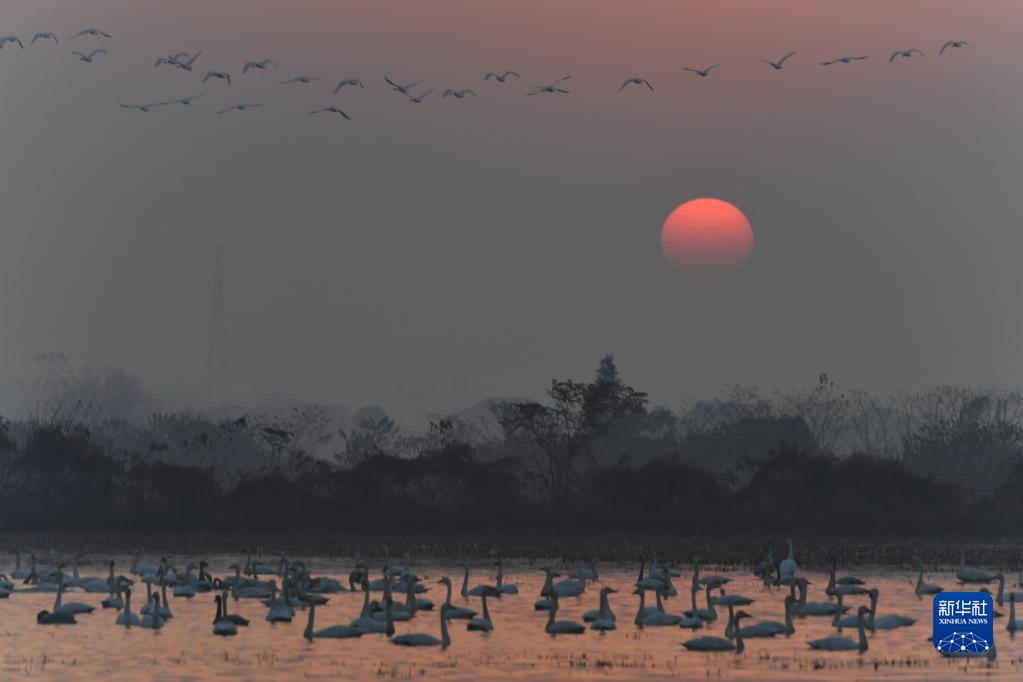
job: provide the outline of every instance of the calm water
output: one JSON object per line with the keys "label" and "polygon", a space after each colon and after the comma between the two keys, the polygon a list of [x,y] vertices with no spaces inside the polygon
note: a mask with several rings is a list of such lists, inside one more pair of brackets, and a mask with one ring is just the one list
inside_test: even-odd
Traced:
{"label": "calm water", "polygon": [[[382,635],[366,635],[359,639],[306,641],[302,636],[307,613],[298,610],[293,624],[266,624],[266,608],[258,600],[232,600],[231,610],[253,621],[235,637],[224,639],[212,635],[213,594],[201,593],[193,599],[171,598],[173,617],[160,632],[115,627],[113,609],[78,616],[79,625],[39,626],[34,614],[53,605],[54,594],[18,593],[0,602],[0,679],[40,679],[183,680],[234,679],[238,680],[437,677],[470,680],[507,678],[550,679],[718,678],[753,680],[838,679],[956,680],[960,679],[1023,680],[1023,638],[1013,641],[1005,630],[1006,617],[996,619],[997,662],[949,660],[937,655],[926,640],[930,633],[930,601],[913,595],[914,574],[870,569],[850,570],[881,590],[878,614],[898,613],[919,619],[915,626],[869,635],[870,649],[865,653],[811,653],[806,640],[835,634],[828,617],[795,619],[796,633],[790,637],[747,640],[745,654],[688,652],[680,643],[699,634],[723,635],[726,617],[696,633],[676,627],[638,628],[632,625],[639,599],[631,594],[636,570],[601,570],[601,579],[580,598],[563,599],[558,618],[580,620],[583,611],[597,608],[599,585],[609,585],[619,590],[610,600],[618,619],[618,631],[552,638],[543,632],[548,613],[533,610],[544,576],[533,567],[512,564],[505,567],[506,582],[519,584],[520,594],[490,601],[495,630],[487,634],[466,632],[464,621],[451,621],[452,645],[448,650],[395,647]],[[747,573],[732,573],[728,591],[754,597],[751,623],[761,619],[783,620],[782,600],[787,590],[767,589]],[[316,611],[316,628],[349,621],[360,613],[362,593],[341,593]],[[466,603],[456,593],[461,580],[461,569],[413,565],[431,589],[427,595],[440,607],[445,589],[435,581],[443,574],[451,576],[456,586],[455,605]],[[427,632],[439,637],[439,613],[421,612],[412,622],[395,624],[396,632]],[[345,581],[353,562],[306,561],[314,575],[333,575]],[[825,600],[826,574],[804,573],[812,582],[810,600]],[[213,575],[226,575],[235,558],[221,557],[211,561]],[[99,604],[104,596],[73,591],[64,600]],[[677,613],[689,607],[688,594],[666,601],[666,611]],[[950,589],[956,585],[952,573],[933,573],[925,577]],[[489,568],[478,568],[470,576],[470,585],[493,581]],[[83,575],[104,575],[101,566],[91,565],[82,569]],[[144,599],[144,587],[132,595],[136,612]],[[686,571],[675,583],[680,591],[691,582]],[[131,560],[120,558],[118,573],[126,573]],[[172,556],[174,565],[184,567],[188,560]],[[703,573],[723,573],[706,566]],[[856,596],[847,603],[867,603]]]}

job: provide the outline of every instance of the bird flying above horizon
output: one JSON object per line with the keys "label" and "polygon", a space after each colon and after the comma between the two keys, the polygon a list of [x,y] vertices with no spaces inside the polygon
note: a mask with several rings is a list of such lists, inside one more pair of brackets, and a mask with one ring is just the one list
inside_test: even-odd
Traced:
{"label": "bird flying above horizon", "polygon": [[147,104],[129,105],[121,103],[120,107],[124,108],[133,109],[146,113],[148,113],[153,107],[165,105],[167,102],[155,102]]}
{"label": "bird flying above horizon", "polygon": [[408,98],[410,102],[418,104],[422,103],[425,98],[435,90],[435,87],[430,89],[420,95],[414,96],[409,93],[405,93]]}
{"label": "bird flying above horizon", "polygon": [[465,89],[458,91],[450,88],[446,88],[442,96],[444,97],[452,96],[459,99],[463,99],[468,95],[477,96],[475,92],[470,89]]}
{"label": "bird flying above horizon", "polygon": [[243,75],[249,70],[254,68],[255,69],[263,70],[267,68],[267,66],[271,66],[276,70],[278,67],[275,62],[269,59],[264,59],[259,61],[247,61],[243,67]]}
{"label": "bird flying above horizon", "polygon": [[320,109],[314,110],[309,112],[310,114],[327,113],[333,113],[337,114],[341,116],[347,120],[352,120],[350,116],[338,107],[334,106],[327,106]]}
{"label": "bird flying above horizon", "polygon": [[211,78],[215,78],[223,80],[226,80],[229,86],[231,85],[231,75],[225,72],[213,71],[208,71],[202,81],[203,85]]}
{"label": "bird flying above horizon", "polygon": [[541,93],[557,93],[568,94],[571,92],[558,86],[561,83],[571,78],[571,75],[567,75],[547,85],[533,86],[531,88],[532,92],[527,92],[526,95],[533,95]]}
{"label": "bird flying above horizon", "polygon": [[72,52],[73,55],[77,55],[81,61],[91,63],[97,54],[103,54],[107,53],[107,50],[100,48],[94,50],[87,54],[81,52],[76,50]]}
{"label": "bird flying above horizon", "polygon": [[782,70],[785,62],[791,57],[797,53],[794,51],[790,51],[775,62],[768,59],[762,59],[762,61],[768,64],[776,70]]}
{"label": "bird flying above horizon", "polygon": [[182,97],[175,100],[167,101],[162,102],[162,104],[169,105],[176,104],[189,105],[195,100],[205,95],[208,91],[205,90],[198,94]]}
{"label": "bird flying above horizon", "polygon": [[52,40],[55,44],[59,45],[59,41],[56,35],[52,32],[39,32],[35,34],[30,42],[30,45],[34,44],[37,40],[41,39],[46,40]]}
{"label": "bird flying above horizon", "polygon": [[631,84],[642,85],[646,85],[650,91],[654,90],[653,86],[646,79],[639,77],[632,77],[627,79],[623,82],[619,88],[619,92],[623,91],[627,86]]}
{"label": "bird flying above horizon", "polygon": [[493,72],[489,72],[485,75],[484,80],[487,81],[492,78],[496,80],[501,83],[505,83],[508,77],[512,76],[517,77],[521,76],[516,72],[511,70],[507,70],[500,74]]}
{"label": "bird flying above horizon", "polygon": [[280,81],[280,84],[288,84],[295,83],[308,84],[312,81],[319,80],[319,77],[313,77],[298,75],[290,79],[284,81]]}
{"label": "bird flying above horizon", "polygon": [[357,78],[349,78],[339,82],[337,86],[335,87],[334,92],[336,94],[342,89],[347,86],[358,86],[363,89],[365,89],[365,86],[361,80]]}
{"label": "bird flying above horizon", "polygon": [[710,75],[711,71],[721,65],[719,62],[718,64],[714,64],[703,69],[699,69],[686,67],[683,67],[683,70],[691,72],[701,77],[705,78]]}
{"label": "bird flying above horizon", "polygon": [[219,111],[217,112],[221,114],[236,110],[239,111],[244,111],[251,108],[257,108],[262,106],[262,103],[240,103]]}
{"label": "bird flying above horizon", "polygon": [[925,57],[924,53],[920,49],[916,48],[912,48],[908,50],[899,50],[892,52],[889,59],[889,63],[892,63],[895,59],[899,57],[906,58],[910,58],[915,53],[919,54],[921,57]]}
{"label": "bird flying above horizon", "polygon": [[84,35],[97,36],[101,36],[107,38],[111,38],[111,35],[99,29],[95,28],[89,28],[69,37],[73,39]]}
{"label": "bird flying above horizon", "polygon": [[24,46],[21,40],[17,36],[11,35],[0,37],[0,50],[8,43],[17,43],[24,50]]}
{"label": "bird flying above horizon", "polygon": [[843,56],[827,61],[819,62],[819,64],[825,66],[835,64],[837,63],[848,64],[854,61],[866,60],[868,56]]}
{"label": "bird flying above horizon", "polygon": [[972,46],[967,42],[963,40],[952,40],[944,43],[939,52],[939,56],[943,55],[945,50],[950,47],[954,48],[958,48],[967,47],[973,50]]}
{"label": "bird flying above horizon", "polygon": [[404,85],[399,84],[389,78],[390,77],[385,76],[385,80],[395,91],[408,96],[410,89],[422,82],[422,80],[417,81]]}

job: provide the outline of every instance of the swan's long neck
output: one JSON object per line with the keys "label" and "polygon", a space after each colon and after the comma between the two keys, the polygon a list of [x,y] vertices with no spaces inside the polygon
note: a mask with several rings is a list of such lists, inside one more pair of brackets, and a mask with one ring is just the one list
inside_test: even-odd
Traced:
{"label": "swan's long neck", "polygon": [[125,594],[124,603],[124,612],[126,619],[130,618],[131,612],[131,592],[127,591]]}
{"label": "swan's long neck", "polygon": [[832,622],[832,626],[839,627],[839,623],[842,617],[843,613],[843,597],[842,593],[837,593],[837,607]]}
{"label": "swan's long neck", "polygon": [[640,599],[639,606],[635,620],[636,624],[640,623],[644,614],[645,606],[645,590],[640,587]]}
{"label": "swan's long neck", "polygon": [[873,632],[875,628],[875,620],[877,609],[877,605],[879,597],[879,592],[871,592],[871,601],[869,621],[869,627]]}
{"label": "swan's long neck", "polygon": [[[445,614],[443,609],[441,609],[440,622],[441,641],[442,647],[447,648],[451,642],[446,622]],[[486,597],[484,594],[483,598],[484,610],[484,614],[486,614]]]}
{"label": "swan's long neck", "polygon": [[463,581],[461,591],[463,597],[467,596],[468,592],[468,586],[469,570],[468,565],[464,566]]}
{"label": "swan's long neck", "polygon": [[786,601],[785,606],[785,634],[788,636],[794,634],[794,627],[792,619],[792,608],[791,610],[792,603],[791,599]]}
{"label": "swan's long neck", "polygon": [[1016,628],[1016,620],[1015,603],[1015,599],[1011,597],[1010,602],[1010,610],[1009,615],[1008,626],[1014,629]]}
{"label": "swan's long neck", "polygon": [[545,594],[553,590],[553,574],[549,569],[546,574],[545,582],[542,589],[542,593]]}
{"label": "swan's long neck", "polygon": [[[387,600],[385,607],[386,623],[386,633],[389,637],[394,634],[393,609],[393,603],[391,600]],[[442,611],[442,618],[443,616],[443,608]]]}
{"label": "swan's long neck", "polygon": [[691,590],[692,611],[693,617],[698,617],[697,595],[698,589],[694,586]]}
{"label": "swan's long neck", "polygon": [[[552,599],[552,607],[549,611],[549,615],[545,631],[550,632],[554,624],[556,616],[557,608],[558,608],[557,599]],[[642,611],[642,591],[641,594],[641,604],[640,611]],[[639,619],[639,615],[637,615],[637,622]]]}
{"label": "swan's long neck", "polygon": [[503,586],[503,565],[499,562],[497,565],[496,585],[499,590]]}
{"label": "swan's long neck", "polygon": [[450,607],[451,605],[452,587],[449,581],[445,583],[446,587],[446,593],[445,606]]}
{"label": "swan's long neck", "polygon": [[364,593],[364,602],[360,618],[361,617],[364,618],[369,616],[369,592],[367,589]]}
{"label": "swan's long neck", "polygon": [[787,560],[794,560],[794,548],[793,543],[791,539],[787,540],[788,548],[788,553]]}
{"label": "swan's long neck", "polygon": [[[865,632],[865,625],[863,621],[862,614],[859,618],[858,627],[858,647],[860,652],[865,652],[868,648],[868,644]],[[873,621],[873,614],[871,617]]]}
{"label": "swan's long neck", "polygon": [[915,589],[918,590],[922,587],[923,581],[923,569],[922,566],[919,570],[917,583],[916,584]]}
{"label": "swan's long neck", "polygon": [[1000,574],[996,576],[999,584],[996,600],[999,605],[1004,604],[1004,596],[1005,580],[1004,575]]}
{"label": "swan's long neck", "polygon": [[659,613],[664,613],[664,609],[663,604],[661,592],[660,590],[655,590],[656,604],[656,608]]}
{"label": "swan's long neck", "polygon": [[641,558],[641,562],[640,566],[638,579],[637,582],[642,581],[644,577],[645,565],[645,558]]}
{"label": "swan's long neck", "polygon": [[606,591],[602,590],[600,594],[600,602],[599,609],[602,616],[606,616],[610,611],[608,599],[608,594]]}
{"label": "swan's long neck", "polygon": [[735,627],[736,623],[734,612],[734,608],[730,603],[728,606],[729,617],[725,632],[725,637],[731,639],[735,633],[737,628]]}
{"label": "swan's long neck", "polygon": [[712,620],[716,618],[716,611],[712,602],[711,597],[711,586],[709,583],[706,587],[706,594],[707,608],[710,614]]}
{"label": "swan's long neck", "polygon": [[826,588],[826,593],[830,594],[835,591],[836,583],[836,567],[833,562],[829,575],[829,579],[828,584]]}
{"label": "swan's long neck", "polygon": [[488,607],[487,593],[485,591],[482,596],[483,619],[489,622],[490,618]]}
{"label": "swan's long neck", "polygon": [[735,650],[737,654],[744,652],[744,641],[741,632],[741,622],[742,616],[739,617],[734,619],[734,632],[736,643],[736,648]]}
{"label": "swan's long neck", "polygon": [[307,623],[306,627],[304,631],[304,637],[311,640],[313,637],[314,626],[315,610],[315,604],[310,604]]}

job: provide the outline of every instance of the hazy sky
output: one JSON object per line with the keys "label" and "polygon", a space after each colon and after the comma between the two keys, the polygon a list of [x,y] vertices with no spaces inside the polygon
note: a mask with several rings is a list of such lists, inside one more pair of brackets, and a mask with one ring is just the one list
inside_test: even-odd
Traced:
{"label": "hazy sky", "polygon": [[[0,49],[0,410],[18,415],[40,351],[63,351],[79,364],[113,364],[136,370],[156,392],[203,393],[209,328],[213,248],[224,245],[226,319],[234,396],[245,401],[276,391],[355,406],[378,402],[401,416],[459,408],[488,395],[538,395],[552,376],[589,377],[601,355],[614,352],[627,379],[662,403],[719,391],[724,382],[754,383],[768,389],[810,384],[825,370],[839,383],[883,391],[945,382],[1023,387],[1023,286],[1021,214],[1023,4],[1016,2],[435,2],[4,0],[0,33],[58,32],[62,43]],[[667,267],[658,249],[660,223],[680,202],[699,196],[716,196],[737,204],[750,219],[757,243],[745,269],[722,278],[696,281]],[[207,69],[230,71],[235,83],[209,82],[209,94],[189,107],[159,108],[148,115],[116,106],[199,93]],[[440,89],[418,107],[385,88],[384,75]],[[202,48],[195,73],[152,67],[157,55]],[[523,96],[524,88],[570,74],[570,95]],[[504,85],[481,81],[485,72],[508,67],[524,76]],[[244,60],[270,57],[282,68],[240,75]],[[845,54],[870,54],[866,62],[822,68],[817,61]],[[333,85],[346,76],[363,78],[368,88],[332,95]],[[633,74],[649,78],[656,91],[616,89]],[[479,99],[440,99],[444,87],[472,87]],[[215,111],[241,101],[266,103],[261,109],[218,116]],[[890,51],[919,46],[928,56],[888,63]],[[82,46],[108,48],[90,65],[69,55]],[[758,60],[798,50],[781,73]],[[330,104],[340,104],[355,120],[306,112]],[[92,25],[112,33],[113,39],[66,37]],[[966,39],[977,49],[937,52],[946,39]],[[277,84],[296,73],[323,77],[309,86]],[[724,63],[706,80],[680,68]]]}

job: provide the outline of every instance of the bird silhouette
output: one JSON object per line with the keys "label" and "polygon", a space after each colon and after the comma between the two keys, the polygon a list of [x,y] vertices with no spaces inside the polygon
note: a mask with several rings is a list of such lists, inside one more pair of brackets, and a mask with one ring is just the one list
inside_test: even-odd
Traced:
{"label": "bird silhouette", "polygon": [[91,63],[97,54],[102,54],[107,53],[107,50],[100,48],[94,50],[87,54],[81,52],[76,50],[72,52],[73,55],[77,55],[81,61]]}
{"label": "bird silhouette", "polygon": [[271,59],[264,59],[259,61],[247,61],[243,67],[243,74],[247,73],[247,71],[254,68],[255,69],[263,70],[270,66],[276,69],[278,66]]}
{"label": "bird silhouette", "polygon": [[430,89],[420,95],[414,96],[408,93],[405,93],[408,98],[410,102],[418,104],[422,102],[425,98],[435,90],[435,87]]}
{"label": "bird silhouette", "polygon": [[298,75],[288,80],[280,81],[280,84],[288,84],[295,83],[308,84],[312,81],[320,79],[317,77],[313,77]]}
{"label": "bird silhouette", "polygon": [[9,35],[7,36],[0,37],[0,50],[8,43],[17,43],[24,50],[24,46],[21,40],[17,36]]}
{"label": "bird silhouette", "polygon": [[714,64],[703,69],[698,69],[686,67],[683,67],[683,70],[691,72],[699,76],[704,78],[710,75],[711,71],[721,65],[719,64]]}
{"label": "bird silhouette", "polygon": [[507,70],[500,74],[493,72],[489,72],[485,75],[484,80],[487,81],[492,78],[496,80],[501,83],[505,83],[509,76],[519,77],[518,72]]}
{"label": "bird silhouette", "polygon": [[365,85],[357,78],[349,78],[339,82],[337,86],[335,87],[334,92],[336,94],[346,86],[358,86],[363,89],[365,89]]}
{"label": "bird silhouette", "polygon": [[410,95],[410,89],[422,82],[421,80],[405,85],[399,84],[385,76],[385,81],[396,91],[405,95]]}
{"label": "bird silhouette", "polygon": [[220,114],[226,113],[228,112],[237,110],[238,111],[244,111],[251,108],[257,108],[262,106],[262,103],[240,103],[219,111],[217,112]]}
{"label": "bird silhouette", "polygon": [[547,85],[533,86],[531,88],[532,92],[527,92],[527,95],[533,95],[541,93],[556,93],[569,94],[569,91],[558,86],[561,83],[571,78],[570,75],[561,78]]}
{"label": "bird silhouette", "polygon": [[818,63],[825,66],[835,64],[837,63],[848,64],[854,61],[858,61],[867,59],[867,56],[842,56],[837,58],[826,61],[820,62]]}
{"label": "bird silhouette", "polygon": [[90,28],[83,30],[76,34],[71,36],[72,39],[77,38],[84,35],[97,36],[101,36],[107,38],[111,38],[111,35],[99,29],[95,28]]}
{"label": "bird silhouette", "polygon": [[203,79],[202,83],[204,84],[211,78],[215,78],[219,79],[226,80],[229,86],[231,85],[231,78],[230,74],[224,72],[212,71],[208,71]]}
{"label": "bird silhouette", "polygon": [[915,53],[919,54],[923,58],[925,56],[923,52],[917,48],[912,48],[908,50],[899,50],[892,52],[889,59],[889,63],[892,63],[895,59],[900,57],[905,58],[910,58]]}
{"label": "bird silhouette", "polygon": [[52,32],[37,32],[33,37],[30,43],[30,45],[35,43],[38,39],[48,40],[52,40],[55,44],[59,45],[59,41],[56,35]]}
{"label": "bird silhouette", "polygon": [[782,70],[785,62],[791,57],[795,54],[795,51],[790,51],[782,57],[777,61],[772,61],[768,59],[762,59],[762,61],[768,64],[776,70]]}
{"label": "bird silhouette", "polygon": [[154,64],[154,67],[158,67],[163,64],[176,65],[181,57],[190,57],[189,53],[181,51],[171,55],[158,57]]}
{"label": "bird silhouette", "polygon": [[650,91],[654,90],[653,86],[646,79],[639,77],[632,77],[627,79],[623,82],[619,88],[619,92],[623,91],[627,86],[631,84],[642,85],[646,85]]}
{"label": "bird silhouette", "polygon": [[204,91],[198,94],[182,97],[175,100],[167,101],[161,103],[168,105],[175,104],[189,105],[195,100],[205,95],[209,91]]}
{"label": "bird silhouette", "polygon": [[952,40],[944,43],[939,52],[939,56],[941,56],[947,48],[951,47],[954,48],[960,48],[967,47],[973,49],[971,45],[967,42],[962,40]]}
{"label": "bird silhouette", "polygon": [[166,104],[165,102],[156,102],[152,103],[134,105],[120,104],[121,108],[135,109],[142,112],[147,113],[154,107],[159,106]]}
{"label": "bird silhouette", "polygon": [[347,120],[351,120],[351,117],[341,109],[335,106],[328,106],[320,109],[314,110],[309,112],[310,114],[327,113],[333,113],[337,114],[341,116]]}
{"label": "bird silhouette", "polygon": [[448,88],[443,93],[442,97],[446,97],[451,96],[460,99],[464,98],[469,95],[476,97],[476,93],[470,89],[465,89],[458,91]]}

